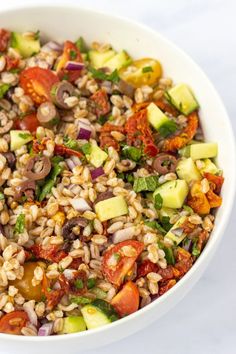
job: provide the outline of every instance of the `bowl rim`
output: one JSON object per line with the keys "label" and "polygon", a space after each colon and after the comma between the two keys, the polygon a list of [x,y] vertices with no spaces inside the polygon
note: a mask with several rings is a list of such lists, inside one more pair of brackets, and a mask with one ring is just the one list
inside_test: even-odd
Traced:
{"label": "bowl rim", "polygon": [[212,82],[198,64],[183,50],[159,32],[135,20],[118,15],[113,15],[111,13],[76,4],[69,1],[67,3],[57,1],[51,4],[35,2],[34,4],[7,4],[6,8],[0,10],[0,15],[3,14],[7,15],[12,12],[15,12],[19,10],[34,10],[35,8],[42,9],[53,9],[62,8],[70,10],[76,9],[77,10],[85,13],[89,13],[107,18],[113,18],[118,21],[138,27],[146,32],[149,33],[163,41],[176,52],[178,53],[191,64],[201,77],[207,82],[215,96],[217,103],[220,107],[225,119],[225,125],[227,125],[228,134],[227,141],[233,147],[233,151],[231,151],[231,164],[232,170],[231,187],[233,187],[228,198],[227,207],[224,212],[222,219],[217,226],[215,237],[208,242],[201,255],[186,274],[170,290],[154,301],[143,308],[132,314],[109,324],[109,326],[104,326],[89,330],[65,335],[61,334],[53,336],[20,336],[9,334],[0,333],[0,339],[9,340],[17,342],[40,342],[69,341],[73,338],[87,337],[107,331],[109,329],[111,330],[133,320],[135,318],[142,316],[146,313],[152,311],[153,308],[162,303],[169,297],[173,296],[176,291],[186,283],[197,270],[212,251],[214,247],[222,238],[222,234],[228,223],[232,210],[236,189],[236,144],[231,122],[223,102]]}

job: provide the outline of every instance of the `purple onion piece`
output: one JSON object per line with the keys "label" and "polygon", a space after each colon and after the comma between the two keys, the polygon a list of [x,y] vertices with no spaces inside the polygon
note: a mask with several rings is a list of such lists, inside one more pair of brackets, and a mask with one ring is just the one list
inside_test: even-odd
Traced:
{"label": "purple onion piece", "polygon": [[183,243],[182,246],[182,248],[189,252],[191,252],[192,246],[192,240],[186,238]]}
{"label": "purple onion piece", "polygon": [[180,237],[183,235],[183,230],[184,232],[183,228],[179,227],[173,230],[170,231],[175,235],[175,236]]}
{"label": "purple onion piece", "polygon": [[50,323],[46,323],[41,326],[38,331],[38,336],[48,336],[52,334],[53,328],[53,322],[48,322]]}
{"label": "purple onion piece", "polygon": [[84,127],[80,127],[80,128],[77,138],[80,139],[89,140],[91,135],[91,130],[83,128]]}
{"label": "purple onion piece", "polygon": [[99,177],[105,174],[104,169],[101,167],[99,167],[93,170],[90,170],[90,175],[91,173],[92,180],[94,180]]}
{"label": "purple onion piece", "polygon": [[53,41],[50,41],[46,43],[42,48],[42,50],[47,52],[50,51],[54,51],[61,52],[63,51],[63,47],[62,45],[58,43]]}
{"label": "purple onion piece", "polygon": [[68,61],[65,66],[65,69],[69,71],[73,71],[82,70],[84,67],[84,63],[81,63],[72,61]]}

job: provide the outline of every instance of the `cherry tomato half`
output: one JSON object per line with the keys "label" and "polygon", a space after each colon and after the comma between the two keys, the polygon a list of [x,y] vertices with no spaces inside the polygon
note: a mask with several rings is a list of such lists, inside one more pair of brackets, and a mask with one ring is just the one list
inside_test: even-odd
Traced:
{"label": "cherry tomato half", "polygon": [[60,80],[51,70],[38,67],[31,67],[22,71],[20,75],[19,84],[24,90],[27,95],[29,95],[34,102],[39,105],[44,102],[50,100],[50,91],[52,86]]}
{"label": "cherry tomato half", "polygon": [[120,286],[128,272],[131,270],[136,260],[141,253],[144,247],[143,243],[135,240],[128,240],[119,243],[107,251],[105,253],[103,257],[102,268],[104,274],[108,281],[109,281],[115,285]]}
{"label": "cherry tomato half", "polygon": [[161,76],[162,74],[162,69],[161,65],[157,60],[150,58],[144,58],[132,62],[132,64],[119,70],[119,76],[125,81],[137,88],[143,85],[147,85],[151,86],[155,84]]}
{"label": "cherry tomato half", "polygon": [[41,283],[33,287],[32,280],[34,276],[34,271],[36,267],[40,265],[44,265],[44,263],[42,262],[28,262],[24,264],[24,275],[22,279],[17,279],[13,281],[10,282],[10,284],[15,286],[19,291],[22,296],[27,300],[34,300],[39,301],[41,300],[43,295],[42,291],[42,287]]}
{"label": "cherry tomato half", "polygon": [[112,300],[111,303],[121,317],[125,316],[137,311],[139,307],[139,292],[137,287],[136,284],[131,281],[128,281],[123,287],[115,296]]}
{"label": "cherry tomato half", "polygon": [[21,329],[25,326],[27,321],[29,320],[27,315],[26,312],[22,311],[13,311],[1,317],[0,322],[0,333],[5,333],[9,334],[20,335],[21,333]]}
{"label": "cherry tomato half", "polygon": [[79,62],[83,62],[83,60],[81,54],[79,50],[73,42],[69,41],[65,41],[64,46],[63,53],[59,61],[56,66],[56,70],[61,80],[65,77],[69,82],[73,82],[77,80],[80,76],[81,71],[79,70],[75,70],[69,71],[65,69],[66,63],[69,61]]}
{"label": "cherry tomato half", "polygon": [[21,119],[19,118],[14,121],[14,128],[18,130],[27,130],[33,133],[33,131],[34,133],[39,125],[40,125],[36,115],[35,113],[32,113],[25,116]]}

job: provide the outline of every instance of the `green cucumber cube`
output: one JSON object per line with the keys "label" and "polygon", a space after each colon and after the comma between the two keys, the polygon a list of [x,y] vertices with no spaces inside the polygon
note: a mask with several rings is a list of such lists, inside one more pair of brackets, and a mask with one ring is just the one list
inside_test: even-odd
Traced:
{"label": "green cucumber cube", "polygon": [[182,207],[186,198],[188,194],[189,189],[186,181],[184,180],[177,179],[177,180],[170,181],[165,183],[156,189],[156,190],[153,195],[154,199],[157,194],[159,194],[162,198],[162,206],[164,207],[177,209]]}
{"label": "green cucumber cube", "polygon": [[180,160],[177,165],[176,170],[176,172],[179,178],[184,180],[188,183],[190,183],[192,181],[202,180],[201,179],[201,175],[198,170],[192,158],[191,157],[189,158]]}
{"label": "green cucumber cube", "polygon": [[182,83],[177,85],[172,88],[171,88],[166,92],[165,96],[170,102],[172,104],[182,113],[185,115],[187,115],[199,108],[199,105],[191,90],[187,85]]}

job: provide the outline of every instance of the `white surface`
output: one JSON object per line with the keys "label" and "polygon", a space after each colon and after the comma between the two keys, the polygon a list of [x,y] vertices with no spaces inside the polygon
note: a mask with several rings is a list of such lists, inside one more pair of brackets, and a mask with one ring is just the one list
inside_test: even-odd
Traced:
{"label": "white surface", "polygon": [[[91,351],[90,354],[117,354],[121,352],[125,354],[132,352],[140,354],[144,352],[166,354],[193,354],[197,353],[206,354],[235,354],[234,342],[236,326],[235,322],[236,308],[235,296],[236,288],[235,282],[236,260],[235,254],[236,240],[234,233],[234,225],[232,221],[225,232],[224,239],[213,260],[202,278],[194,288],[179,305],[160,320],[148,328],[126,339],[96,351]],[[236,31],[235,18],[236,5],[233,0],[197,1],[186,0],[168,1],[151,0],[141,1],[81,0],[76,3],[118,14],[138,20],[158,30],[181,47],[194,58],[206,72],[220,93],[231,117],[236,131],[236,122],[234,117],[236,113],[234,96],[236,74],[233,70],[235,66]],[[25,4],[31,2],[24,0]],[[8,4],[14,2],[8,0]]]}

